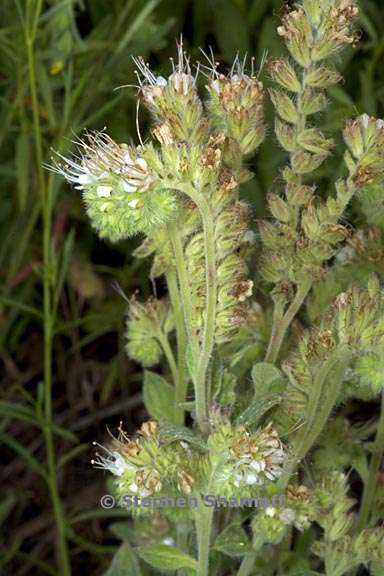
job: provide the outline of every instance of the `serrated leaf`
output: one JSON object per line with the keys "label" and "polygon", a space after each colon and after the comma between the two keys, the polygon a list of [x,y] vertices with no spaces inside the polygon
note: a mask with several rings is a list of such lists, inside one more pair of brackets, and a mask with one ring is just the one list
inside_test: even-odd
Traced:
{"label": "serrated leaf", "polygon": [[161,571],[170,571],[184,568],[197,569],[197,561],[193,558],[180,550],[174,547],[161,544],[147,545],[136,548],[137,554],[146,562],[151,566]]}
{"label": "serrated leaf", "polygon": [[252,546],[244,529],[238,524],[230,524],[216,538],[213,548],[218,551],[231,557],[241,557],[245,554],[252,551]]}
{"label": "serrated leaf", "polygon": [[108,570],[106,571],[104,576],[141,576],[142,574],[138,560],[133,550],[127,542],[121,545],[112,560],[112,562]]}
{"label": "serrated leaf", "polygon": [[158,420],[172,422],[174,418],[174,407],[175,399],[174,388],[161,376],[153,372],[146,370],[144,374],[143,394],[144,404],[150,416]]}

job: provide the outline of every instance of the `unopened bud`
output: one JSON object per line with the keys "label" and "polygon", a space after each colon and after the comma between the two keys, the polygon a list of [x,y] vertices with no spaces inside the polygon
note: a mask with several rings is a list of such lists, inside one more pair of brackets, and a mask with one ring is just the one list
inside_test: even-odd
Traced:
{"label": "unopened bud", "polygon": [[279,59],[276,59],[270,62],[269,67],[269,71],[272,79],[286,89],[293,92],[299,92],[301,89],[301,85],[293,67],[290,64],[287,59],[283,58]]}
{"label": "unopened bud", "polygon": [[292,124],[296,124],[298,120],[298,114],[295,106],[293,102],[289,96],[283,92],[279,90],[272,89],[268,92],[270,92],[271,99],[274,105],[279,116],[284,120]]}

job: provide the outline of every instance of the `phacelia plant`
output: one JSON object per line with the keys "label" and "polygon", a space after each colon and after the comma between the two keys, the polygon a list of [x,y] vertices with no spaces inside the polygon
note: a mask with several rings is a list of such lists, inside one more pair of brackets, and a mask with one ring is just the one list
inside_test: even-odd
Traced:
{"label": "phacelia plant", "polygon": [[[157,372],[144,371],[143,397],[150,418],[132,438],[120,426],[118,435],[94,457],[93,464],[113,474],[113,501],[129,510],[134,527],[126,574],[141,574],[137,554],[143,562],[143,575],[175,570],[181,575],[353,575],[362,564],[375,576],[384,574],[384,494],[381,464],[384,446],[384,408],[377,419],[353,422],[352,398],[374,401],[384,394],[384,300],[377,254],[382,254],[384,159],[384,122],[364,114],[348,121],[342,134],[345,142],[345,170],[325,195],[316,173],[331,154],[335,142],[318,127],[327,104],[327,90],[342,79],[336,68],[342,50],[355,44],[358,7],[354,0],[302,0],[284,14],[277,30],[289,53],[268,63],[270,88],[266,91],[253,65],[237,58],[226,75],[212,57],[194,71],[180,41],[177,61],[168,77],[156,76],[141,58],[136,59],[140,98],[153,118],[152,138],[137,146],[115,143],[105,131],[85,133],[72,160],[60,156],[53,168],[81,191],[88,216],[99,237],[115,242],[139,234],[143,242],[134,255],[152,259],[151,278],[164,278],[168,296],[143,302],[136,295],[129,302],[126,324],[126,351],[131,359]],[[288,157],[267,197],[269,217],[259,221],[241,197],[241,184],[252,178],[246,162],[265,139],[264,104],[269,95],[276,112],[274,134]],[[351,203],[359,213],[359,229],[353,231],[347,220]],[[162,518],[162,530],[153,529]],[[369,275],[363,265],[371,261]]]}

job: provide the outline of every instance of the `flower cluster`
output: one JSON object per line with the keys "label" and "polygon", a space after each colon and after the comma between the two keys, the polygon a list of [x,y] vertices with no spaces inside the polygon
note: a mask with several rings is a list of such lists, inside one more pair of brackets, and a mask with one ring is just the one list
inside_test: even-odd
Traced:
{"label": "flower cluster", "polygon": [[[237,193],[237,184],[230,172],[222,168],[218,178],[218,189],[215,193],[212,204],[214,223],[218,292],[216,321],[216,342],[220,344],[229,340],[246,319],[249,313],[249,307],[248,300],[252,294],[252,281],[247,278],[247,267],[244,256],[244,249],[252,240],[248,230],[247,222],[248,218],[248,208],[246,204],[236,199]],[[205,302],[204,234],[200,229],[187,238],[185,249],[186,259],[189,275],[191,279],[191,289],[196,312],[195,319],[196,328],[199,332],[202,327],[202,314]],[[216,149],[220,159],[220,147],[212,149],[212,155]],[[209,148],[206,154],[210,154]]]}
{"label": "flower cluster", "polygon": [[253,543],[254,548],[259,549],[265,544],[279,544],[286,534],[288,528],[293,526],[300,531],[304,531],[309,527],[316,517],[317,513],[317,505],[315,501],[313,493],[305,486],[301,485],[297,486],[290,485],[287,489],[287,498],[283,505],[279,507],[271,506],[259,512],[254,518],[252,523]]}
{"label": "flower cluster", "polygon": [[285,452],[281,441],[275,429],[270,425],[253,433],[241,426],[234,427],[225,419],[221,417],[214,425],[214,429],[208,440],[208,445],[210,452],[211,469],[217,470],[214,479],[214,486],[218,493],[231,495],[238,494],[254,494],[257,489],[277,480],[280,476],[285,458]]}
{"label": "flower cluster", "polygon": [[118,438],[112,438],[111,448],[103,448],[106,455],[97,454],[97,458],[91,461],[94,466],[109,471],[116,477],[115,481],[116,491],[124,507],[124,496],[137,496],[144,498],[153,495],[164,493],[168,495],[177,494],[191,494],[195,481],[192,472],[194,462],[187,444],[183,442],[169,445],[163,445],[159,424],[155,421],[148,421],[143,423],[136,438],[129,438],[120,425]]}
{"label": "flower cluster", "polygon": [[327,101],[324,90],[340,80],[340,75],[322,62],[352,40],[352,23],[358,11],[351,0],[342,0],[332,3],[327,0],[308,0],[284,16],[278,32],[283,38],[295,62],[291,63],[285,58],[273,59],[269,65],[269,73],[280,88],[270,90],[271,98],[276,110],[275,132],[280,145],[290,154],[290,164],[282,172],[285,187],[283,196],[274,193],[269,196],[269,208],[276,221],[272,223],[267,221],[260,224],[260,234],[264,248],[261,273],[269,282],[300,283],[304,278],[318,276],[322,268],[322,264],[334,254],[338,243],[346,238],[347,230],[338,223],[354,191],[354,186],[338,185],[336,203],[333,199],[316,207],[314,197],[315,187],[304,182],[308,175],[320,167],[329,154],[333,144],[332,140],[325,137],[319,129],[307,124],[310,118],[325,108]]}
{"label": "flower cluster", "polygon": [[151,298],[144,303],[140,303],[134,296],[130,302],[128,311],[126,336],[127,340],[126,349],[128,356],[140,363],[145,367],[149,367],[158,363],[162,355],[162,342],[164,337],[173,330],[174,326],[172,312],[168,302],[164,300],[158,300]]}
{"label": "flower cluster", "polygon": [[[279,408],[277,418],[281,417],[281,412],[285,413],[285,425],[290,426],[306,418],[311,388],[313,389],[315,376],[320,373],[325,364],[330,361],[331,355],[335,358],[335,366],[339,357],[341,366],[347,356],[350,362],[356,361],[356,372],[360,375],[359,382],[360,387],[372,386],[372,374],[381,367],[380,359],[384,345],[384,297],[378,285],[376,277],[371,277],[367,291],[355,286],[345,292],[340,293],[331,307],[323,316],[319,327],[305,332],[300,341],[298,350],[290,354],[284,363],[283,368],[291,383]],[[371,368],[371,378],[364,378],[364,366],[375,358],[376,362]],[[377,378],[381,390],[383,385],[378,371]],[[294,421],[286,420],[288,414]]]}
{"label": "flower cluster", "polygon": [[351,179],[358,191],[358,197],[363,211],[367,218],[368,223],[384,228],[384,212],[382,204],[382,189],[384,181],[384,121],[364,114],[356,119],[348,122],[343,134],[346,143],[349,149],[345,156]]}
{"label": "flower cluster", "polygon": [[278,29],[278,34],[284,38],[293,57],[301,66],[306,67],[310,66],[312,62],[317,62],[328,58],[346,45],[352,44],[355,39],[353,28],[353,23],[358,13],[358,8],[353,0],[339,0],[335,2],[327,0],[305,0],[302,5],[289,12],[283,17],[281,25]]}
{"label": "flower cluster", "polygon": [[185,54],[181,40],[178,47],[178,61],[175,65],[172,60],[173,70],[168,78],[154,75],[145,61],[141,58],[134,58],[138,71],[137,75],[143,100],[155,119],[156,126],[152,132],[161,144],[166,146],[175,142],[187,142],[191,144],[199,144],[207,135],[207,126],[203,114],[203,108],[196,89],[196,76],[192,76],[189,56]]}
{"label": "flower cluster", "polygon": [[157,162],[156,152],[150,147],[134,147],[114,142],[105,132],[86,133],[85,138],[77,142],[78,154],[71,160],[59,154],[61,161],[56,162],[52,169],[60,174],[82,192],[88,216],[101,237],[116,241],[141,232],[148,233],[152,228],[163,224],[174,217],[175,207],[175,199],[171,192],[164,189],[156,172]]}
{"label": "flower cluster", "polygon": [[258,148],[265,136],[265,127],[263,122],[264,112],[263,103],[264,97],[263,86],[255,74],[253,68],[249,76],[245,71],[246,59],[242,63],[237,56],[228,77],[217,71],[215,62],[211,63],[212,80],[207,86],[210,97],[208,108],[212,116],[214,126],[219,130],[224,130],[226,134],[238,144],[242,154],[249,154]]}

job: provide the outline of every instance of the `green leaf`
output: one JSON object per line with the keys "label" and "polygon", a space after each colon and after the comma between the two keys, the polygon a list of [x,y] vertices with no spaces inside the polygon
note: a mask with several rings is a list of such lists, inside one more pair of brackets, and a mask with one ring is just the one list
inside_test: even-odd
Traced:
{"label": "green leaf", "polygon": [[6,433],[0,431],[0,441],[14,451],[32,470],[46,479],[47,477],[46,470],[42,465],[32,454],[29,449],[25,447],[19,442],[15,439]]}
{"label": "green leaf", "polygon": [[197,569],[197,563],[195,559],[174,547],[161,544],[147,545],[136,548],[138,555],[151,566],[161,571],[178,570],[176,569],[186,568]]}
{"label": "green leaf", "polygon": [[281,400],[281,395],[286,386],[284,376],[280,370],[275,366],[266,362],[259,362],[253,366],[251,374],[254,386],[254,395],[251,401],[243,413],[238,416],[237,423],[246,426],[253,426],[257,424],[263,415]]}
{"label": "green leaf", "polygon": [[165,444],[169,444],[176,441],[183,441],[188,443],[192,445],[201,450],[206,451],[207,447],[205,440],[200,436],[192,431],[188,428],[182,426],[178,426],[171,424],[165,424],[161,426],[161,439]]}
{"label": "green leaf", "polygon": [[7,418],[17,419],[28,423],[39,427],[39,423],[33,410],[31,407],[21,404],[10,402],[4,401],[0,401],[0,416]]}
{"label": "green leaf", "polygon": [[255,396],[261,399],[267,394],[284,392],[283,391],[285,387],[284,382],[284,376],[278,368],[272,364],[265,362],[259,362],[253,366],[251,374],[255,391]]}
{"label": "green leaf", "polygon": [[130,525],[126,522],[121,521],[123,522],[116,522],[110,525],[109,524],[109,528],[114,535],[118,538],[123,541],[128,541],[131,539],[132,535],[132,529]]}
{"label": "green leaf", "polygon": [[230,524],[216,538],[213,548],[218,551],[231,557],[241,557],[245,554],[252,551],[252,546],[244,529],[238,524]]}
{"label": "green leaf", "polygon": [[147,370],[144,374],[143,397],[145,406],[150,416],[158,420],[172,422],[174,417],[174,410],[175,396],[173,387],[161,376],[153,372]]}
{"label": "green leaf", "polygon": [[125,543],[121,545],[116,553],[113,558],[110,566],[104,576],[141,576],[142,572],[141,572],[138,560],[134,552],[128,543]]}
{"label": "green leaf", "polygon": [[238,416],[236,420],[236,424],[248,427],[257,425],[260,420],[264,414],[274,406],[279,403],[281,399],[281,395],[270,395],[262,400],[256,396],[252,399],[248,407]]}

